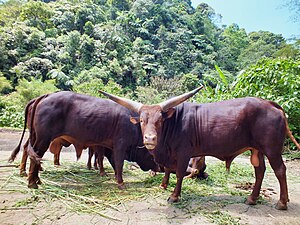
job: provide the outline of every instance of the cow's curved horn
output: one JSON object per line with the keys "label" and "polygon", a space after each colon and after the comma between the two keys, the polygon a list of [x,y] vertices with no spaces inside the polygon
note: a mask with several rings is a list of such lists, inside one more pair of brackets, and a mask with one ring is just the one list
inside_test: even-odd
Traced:
{"label": "cow's curved horn", "polygon": [[204,87],[202,86],[191,91],[178,96],[172,98],[159,104],[159,105],[162,109],[162,111],[166,111],[170,108],[178,105],[194,95],[200,90]]}
{"label": "cow's curved horn", "polygon": [[103,91],[99,90],[102,94],[106,96],[117,103],[133,111],[138,113],[140,109],[143,105],[142,103],[137,102],[124,98],[116,96],[112,94],[107,93]]}

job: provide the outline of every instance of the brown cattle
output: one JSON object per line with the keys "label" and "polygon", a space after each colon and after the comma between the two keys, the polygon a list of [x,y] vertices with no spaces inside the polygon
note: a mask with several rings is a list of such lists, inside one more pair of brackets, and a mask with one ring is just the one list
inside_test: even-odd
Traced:
{"label": "brown cattle", "polygon": [[[119,189],[124,187],[122,175],[123,165],[126,153],[130,149],[135,149],[143,145],[142,142],[140,127],[132,124],[127,118],[135,114],[124,107],[117,104],[112,101],[75,93],[71,92],[59,92],[42,96],[36,99],[32,106],[29,141],[28,148],[28,153],[31,158],[28,180],[28,186],[32,188],[37,188],[37,184],[40,182],[38,176],[39,162],[48,148],[51,142],[57,138],[61,138],[69,143],[73,144],[75,148],[82,149],[92,146],[99,145],[103,146],[112,150],[115,167],[115,174]],[[157,171],[159,166],[154,162],[152,157],[152,164],[154,168],[148,168]],[[25,131],[27,121],[26,120],[28,113],[28,107],[25,108],[25,122],[24,129]]]}
{"label": "brown cattle", "polygon": [[[118,103],[140,114],[139,121],[135,118],[131,118],[131,122],[140,122],[143,136],[143,142],[148,149],[154,156],[156,162],[171,170],[176,170],[177,182],[176,186],[169,199],[170,202],[175,202],[179,200],[183,178],[190,158],[198,156],[213,156],[225,161],[228,167],[233,159],[240,154],[248,150],[252,151],[251,162],[255,169],[255,173],[256,181],[251,195],[247,199],[246,203],[251,205],[255,204],[258,197],[266,168],[264,157],[266,156],[280,184],[280,198],[276,206],[277,209],[287,209],[287,202],[289,201],[286,177],[286,169],[282,157],[282,148],[287,134],[297,146],[300,150],[299,146],[288,127],[287,121],[283,109],[276,103],[258,98],[248,97],[206,104],[186,103],[180,104],[202,88],[199,88],[156,105],[146,105],[119,97],[103,92],[102,93]],[[162,185],[167,185],[168,177],[163,179]]]}

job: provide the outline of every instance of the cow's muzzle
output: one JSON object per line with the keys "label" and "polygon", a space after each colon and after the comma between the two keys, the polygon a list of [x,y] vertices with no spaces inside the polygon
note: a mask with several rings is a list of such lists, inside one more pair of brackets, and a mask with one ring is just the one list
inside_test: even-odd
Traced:
{"label": "cow's muzzle", "polygon": [[149,150],[153,150],[156,147],[157,143],[157,136],[153,134],[145,134],[144,137],[144,143],[145,147]]}
{"label": "cow's muzzle", "polygon": [[155,149],[156,145],[150,144],[145,143],[145,147],[149,150],[151,150]]}

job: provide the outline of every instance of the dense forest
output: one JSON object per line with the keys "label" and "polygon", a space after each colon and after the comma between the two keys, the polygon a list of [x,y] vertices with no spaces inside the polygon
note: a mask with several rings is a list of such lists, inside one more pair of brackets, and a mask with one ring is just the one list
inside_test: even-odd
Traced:
{"label": "dense forest", "polygon": [[203,3],[194,8],[189,0],[79,0],[37,1],[10,0],[0,3],[0,126],[15,127],[23,127],[24,107],[29,100],[42,94],[59,90],[69,90],[101,97],[98,91],[100,89],[151,104],[192,89],[203,83],[206,88],[193,99],[200,103],[245,96],[257,96],[278,102],[286,111],[291,129],[299,141],[300,132],[300,38],[289,42],[280,34],[275,34],[267,31],[247,32],[236,24],[220,27],[215,22],[220,18],[209,5]]}

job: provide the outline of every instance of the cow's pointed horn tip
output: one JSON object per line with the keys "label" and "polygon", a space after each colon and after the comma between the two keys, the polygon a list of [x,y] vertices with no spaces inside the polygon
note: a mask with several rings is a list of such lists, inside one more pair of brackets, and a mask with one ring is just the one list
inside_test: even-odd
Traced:
{"label": "cow's pointed horn tip", "polygon": [[105,92],[101,90],[99,90],[97,91],[106,96],[107,96],[108,93]]}
{"label": "cow's pointed horn tip", "polygon": [[195,89],[194,91],[197,92],[204,88],[204,86],[202,84],[201,86]]}

